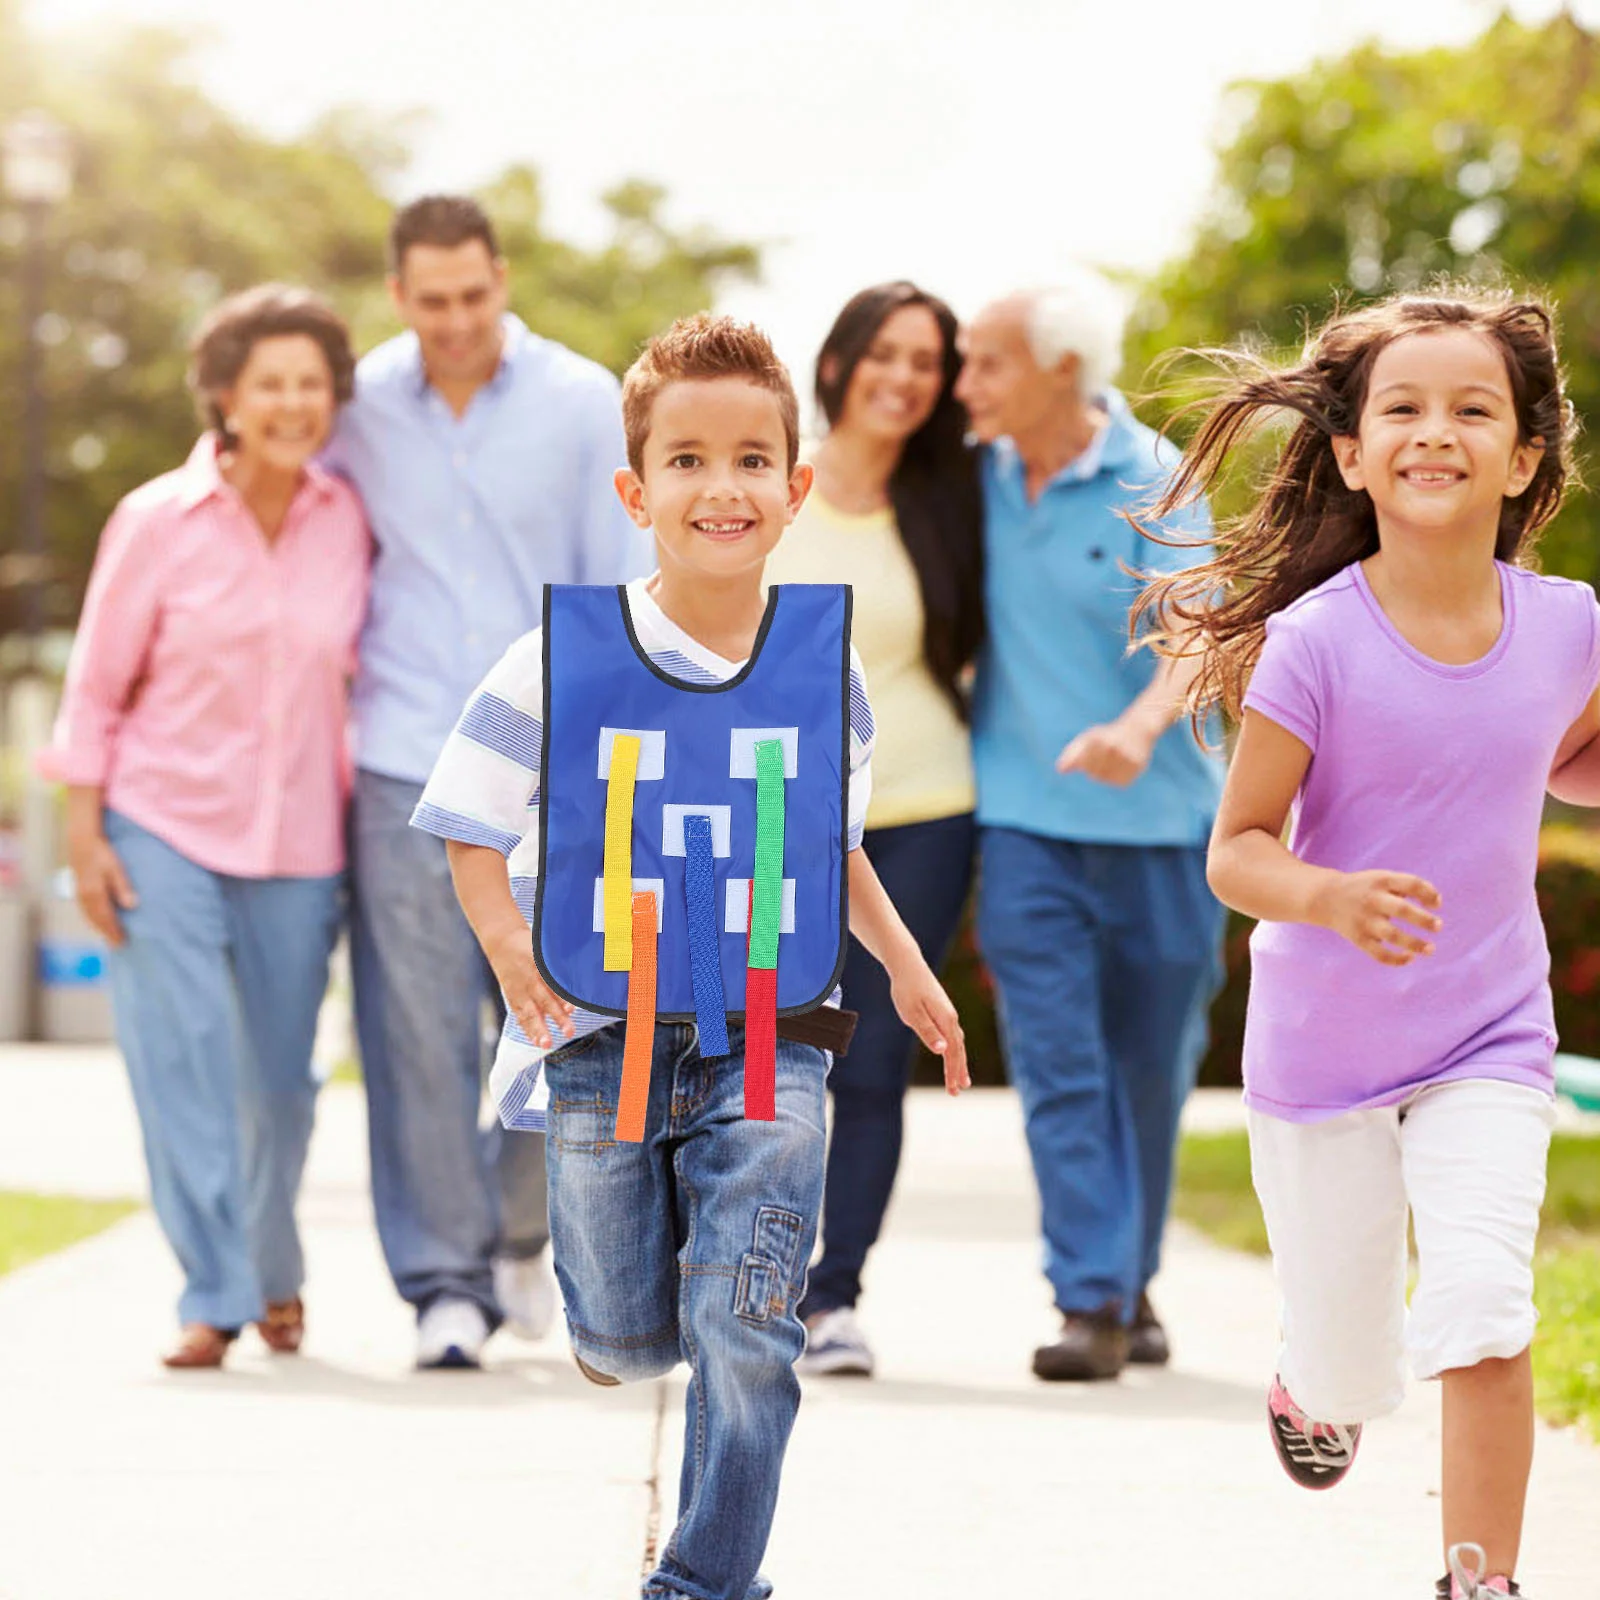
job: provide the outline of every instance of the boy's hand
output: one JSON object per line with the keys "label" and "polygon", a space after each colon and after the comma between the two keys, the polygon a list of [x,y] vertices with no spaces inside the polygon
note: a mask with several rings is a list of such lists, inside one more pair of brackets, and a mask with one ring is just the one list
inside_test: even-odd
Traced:
{"label": "boy's hand", "polygon": [[898,1015],[928,1049],[942,1058],[947,1092],[954,1096],[971,1086],[963,1033],[955,1007],[927,964],[917,952],[914,958],[889,971],[892,1000]]}
{"label": "boy's hand", "polygon": [[486,952],[507,1004],[528,1038],[541,1048],[548,1050],[558,1047],[546,1019],[554,1022],[558,1031],[571,1037],[572,1019],[570,1006],[551,991],[541,976],[533,955],[530,929],[523,922],[520,932],[513,929],[495,939]]}
{"label": "boy's hand", "polygon": [[1413,874],[1376,870],[1351,873],[1334,873],[1317,895],[1314,920],[1350,941],[1382,964],[1403,967],[1419,956],[1435,953],[1433,943],[1407,930],[1402,923],[1433,934],[1443,926],[1435,911],[1442,902],[1437,888]]}

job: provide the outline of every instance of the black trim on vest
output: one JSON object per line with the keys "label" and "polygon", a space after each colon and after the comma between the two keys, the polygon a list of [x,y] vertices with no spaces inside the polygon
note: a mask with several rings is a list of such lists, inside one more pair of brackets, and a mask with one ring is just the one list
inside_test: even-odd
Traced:
{"label": "black trim on vest", "polygon": [[[693,683],[674,676],[657,665],[643,649],[635,631],[627,596],[627,586],[619,583],[616,587],[624,625],[629,642],[640,662],[658,679],[673,689],[691,693],[710,694],[723,693],[743,683],[756,666],[774,620],[780,586],[775,585],[769,590],[767,604],[749,656],[741,669],[727,680],[710,684]],[[848,638],[849,601],[847,597],[846,632]],[[846,705],[848,706],[848,671],[847,667]]]}

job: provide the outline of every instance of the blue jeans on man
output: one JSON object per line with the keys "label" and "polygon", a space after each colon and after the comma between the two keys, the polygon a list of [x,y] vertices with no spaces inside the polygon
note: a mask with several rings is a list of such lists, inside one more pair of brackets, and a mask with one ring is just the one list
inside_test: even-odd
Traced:
{"label": "blue jeans on man", "polygon": [[980,830],[979,938],[996,983],[1003,1045],[1022,1106],[1042,1206],[1046,1273],[1063,1313],[1093,1313],[1114,1307],[1127,1322],[1157,1269],[1170,1194],[1179,1117],[1206,1044],[1206,1014],[1219,982],[1222,909],[1207,887],[1203,846],[1139,846],[1078,843],[998,826]]}
{"label": "blue jeans on man", "polygon": [[548,1151],[552,1246],[574,1352],[594,1374],[624,1382],[654,1378],[684,1361],[690,1366],[677,1523],[643,1589],[644,1600],[764,1600],[772,1588],[758,1573],[775,1512],[782,1464],[801,1395],[793,1368],[806,1336],[796,1311],[815,1237],[823,1186],[826,1055],[814,1047],[779,1039],[776,1060],[776,1121],[745,1120],[742,1029],[729,1026],[730,1056],[705,1060],[693,1025],[657,1023],[644,1141],[633,1145],[614,1138],[624,1048],[621,1024],[587,1036],[546,1059],[550,1091]]}
{"label": "blue jeans on man", "polygon": [[351,949],[356,1021],[367,1096],[374,1210],[380,1239],[397,1291],[420,1312],[442,1298],[476,1302],[492,1328],[501,1319],[492,1284],[492,1255],[531,1258],[547,1243],[542,1135],[479,1127],[486,1004],[501,1004],[497,985],[456,899],[442,841],[409,825],[423,785],[362,770],[357,773],[351,818],[352,923]]}

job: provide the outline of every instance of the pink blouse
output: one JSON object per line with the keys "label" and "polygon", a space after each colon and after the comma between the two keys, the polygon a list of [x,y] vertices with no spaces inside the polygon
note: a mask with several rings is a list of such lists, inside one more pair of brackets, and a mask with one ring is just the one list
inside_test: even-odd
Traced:
{"label": "pink blouse", "polygon": [[366,598],[371,539],[355,491],[317,465],[310,466],[276,540],[269,544],[240,497],[220,474],[214,436],[202,437],[185,465],[134,490],[115,510],[101,538],[78,629],[53,742],[39,756],[39,772],[66,785],[101,786],[105,803],[207,869],[243,877],[316,876],[338,872],[344,865],[344,810],[350,787],[347,694]]}

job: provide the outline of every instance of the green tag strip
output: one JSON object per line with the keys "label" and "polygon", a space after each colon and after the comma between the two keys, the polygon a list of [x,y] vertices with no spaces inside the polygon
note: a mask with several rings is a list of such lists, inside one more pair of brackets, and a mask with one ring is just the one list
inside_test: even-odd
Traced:
{"label": "green tag strip", "polygon": [[785,820],[785,768],[782,741],[769,740],[756,743],[755,756],[757,793],[755,862],[747,966],[754,969],[775,970],[778,962],[778,948],[781,923]]}

